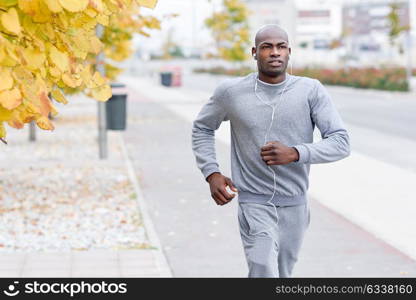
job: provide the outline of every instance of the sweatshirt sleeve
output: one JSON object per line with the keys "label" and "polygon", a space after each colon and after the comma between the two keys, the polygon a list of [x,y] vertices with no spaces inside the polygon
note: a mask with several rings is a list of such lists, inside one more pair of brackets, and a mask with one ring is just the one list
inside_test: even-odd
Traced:
{"label": "sweatshirt sleeve", "polygon": [[316,84],[309,98],[311,118],[321,132],[322,140],[314,143],[304,143],[294,146],[299,153],[299,159],[296,163],[307,163],[311,164],[326,163],[337,161],[349,156],[350,152],[350,145],[348,133],[338,112],[335,107],[329,94],[323,85],[317,80],[315,80]]}
{"label": "sweatshirt sleeve", "polygon": [[192,132],[192,147],[196,160],[197,166],[201,171],[205,179],[211,174],[215,172],[220,172],[218,163],[216,159],[215,142],[215,132],[220,126],[222,122],[228,120],[226,112],[222,104],[226,90],[223,83],[215,91],[208,101],[202,108],[193,123]]}

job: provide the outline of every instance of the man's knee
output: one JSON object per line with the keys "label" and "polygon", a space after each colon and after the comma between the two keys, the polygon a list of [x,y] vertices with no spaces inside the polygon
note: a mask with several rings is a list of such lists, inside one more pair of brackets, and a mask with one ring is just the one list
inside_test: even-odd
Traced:
{"label": "man's knee", "polygon": [[246,248],[246,253],[249,270],[249,277],[278,277],[278,265],[277,267],[278,258],[277,260],[278,252],[277,245],[274,240],[267,236],[258,235],[254,244]]}
{"label": "man's knee", "polygon": [[272,277],[274,278],[279,277],[278,271],[277,264],[276,262],[271,262],[269,257],[264,256],[262,257],[249,258],[248,261],[249,273],[248,277],[259,277],[263,278]]}
{"label": "man's knee", "polygon": [[283,278],[291,277],[293,270],[295,265],[298,260],[298,253],[293,251],[289,251],[285,249],[281,249],[280,253],[279,254],[278,264],[280,277]]}

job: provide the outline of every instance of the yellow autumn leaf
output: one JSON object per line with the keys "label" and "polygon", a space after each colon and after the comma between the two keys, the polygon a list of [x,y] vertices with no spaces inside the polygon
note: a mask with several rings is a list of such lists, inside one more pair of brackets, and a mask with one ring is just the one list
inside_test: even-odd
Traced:
{"label": "yellow autumn leaf", "polygon": [[20,115],[20,120],[22,120],[22,122],[27,123],[32,121],[35,120],[35,114],[32,113],[24,109],[27,107],[24,104],[23,107],[19,115]]}
{"label": "yellow autumn leaf", "polygon": [[76,58],[81,58],[79,59],[85,60],[86,56],[87,58],[88,52],[86,51],[84,51],[78,48],[74,48],[73,51],[73,53]]}
{"label": "yellow autumn leaf", "polygon": [[36,123],[38,127],[44,130],[53,130],[54,128],[53,124],[51,122],[48,118],[49,117],[43,116],[41,116],[36,119]]}
{"label": "yellow autumn leaf", "polygon": [[86,86],[89,87],[90,85],[91,77],[92,79],[91,67],[90,65],[86,65],[81,67],[80,74],[81,78]]}
{"label": "yellow autumn leaf", "polygon": [[110,78],[111,80],[115,80],[119,74],[123,71],[123,69],[116,67],[110,64],[106,64],[105,67],[105,71],[106,77]]}
{"label": "yellow autumn leaf", "polygon": [[92,18],[96,17],[97,16],[97,12],[94,10],[90,8],[88,8],[82,12],[86,13],[85,14]]}
{"label": "yellow autumn leaf", "polygon": [[51,21],[52,20],[50,11],[48,8],[47,4],[42,1],[44,0],[18,0],[18,5],[21,10],[26,14],[30,16],[33,21],[37,23],[46,23]]}
{"label": "yellow autumn leaf", "polygon": [[6,137],[6,130],[4,126],[3,122],[0,122],[0,138],[2,138]]}
{"label": "yellow autumn leaf", "polygon": [[22,96],[19,89],[15,88],[11,89],[13,90],[7,90],[0,92],[0,105],[9,110],[11,110],[15,108],[21,104],[22,102]]}
{"label": "yellow autumn leaf", "polygon": [[105,84],[106,82],[105,78],[98,72],[96,71],[93,76],[92,79],[92,80],[95,85],[95,87],[101,86]]}
{"label": "yellow autumn leaf", "polygon": [[53,25],[49,23],[45,23],[47,24],[41,24],[40,23],[38,32],[41,30],[44,35],[46,35],[47,39],[52,41],[56,39],[56,35],[60,32],[55,30],[57,29],[54,29]]}
{"label": "yellow autumn leaf", "polygon": [[35,115],[39,115],[48,116],[49,113],[51,109],[51,104],[49,98],[48,98],[46,93],[42,92],[40,92],[35,95],[28,101],[24,100],[23,103],[25,107],[28,112]]}
{"label": "yellow autumn leaf", "polygon": [[45,67],[43,66],[39,68],[39,72],[42,78],[45,78],[47,76],[47,72]]}
{"label": "yellow autumn leaf", "polygon": [[34,77],[31,71],[26,68],[22,66],[18,66],[13,69],[13,75],[14,79],[24,86],[28,86],[31,87],[33,82]]}
{"label": "yellow autumn leaf", "polygon": [[3,121],[8,121],[12,116],[12,111],[8,110],[4,108],[0,105],[0,122]]}
{"label": "yellow autumn leaf", "polygon": [[14,46],[11,46],[7,48],[6,47],[6,51],[7,55],[6,58],[9,58],[17,62],[19,61],[17,54],[16,56],[16,51],[15,51],[17,47],[13,45]]}
{"label": "yellow autumn leaf", "polygon": [[24,123],[15,118],[14,119],[7,121],[8,125],[13,128],[18,129],[22,129],[24,127]]}
{"label": "yellow autumn leaf", "polygon": [[14,128],[19,129],[23,128],[24,124],[24,122],[21,116],[22,114],[22,109],[23,105],[19,105],[17,108],[12,111],[12,117],[8,122],[7,120],[8,125]]}
{"label": "yellow autumn leaf", "polygon": [[34,70],[39,69],[43,64],[46,58],[46,55],[38,50],[25,48],[22,52],[24,58],[29,69]]}
{"label": "yellow autumn leaf", "polygon": [[115,13],[115,12],[119,11],[119,8],[115,1],[110,1],[112,0],[106,2],[106,4],[107,7],[106,8],[110,13],[111,14]]}
{"label": "yellow autumn leaf", "polygon": [[90,3],[90,7],[91,7],[98,12],[102,12],[104,8],[104,6],[102,0],[90,0],[89,3]]}
{"label": "yellow autumn leaf", "polygon": [[140,6],[149,7],[147,8],[152,8],[152,9],[156,6],[157,2],[157,0],[136,0],[136,1]]}
{"label": "yellow autumn leaf", "polygon": [[108,100],[112,95],[112,93],[111,89],[109,85],[105,85],[95,88],[91,89],[91,94],[93,98],[99,101],[103,101],[104,102]]}
{"label": "yellow autumn leaf", "polygon": [[51,110],[51,101],[48,96],[48,92],[47,91],[45,86],[45,88],[41,86],[40,87],[40,82],[37,82],[38,87],[37,88],[38,92],[37,94],[37,98],[35,104],[39,106],[41,114],[45,116],[48,116]]}
{"label": "yellow autumn leaf", "polygon": [[61,71],[56,67],[49,67],[49,69],[48,70],[51,75],[56,78],[60,78],[61,76]]}
{"label": "yellow autumn leaf", "polygon": [[90,37],[88,37],[80,33],[78,34],[76,34],[73,38],[72,36],[72,41],[73,41],[76,47],[74,47],[76,50],[84,52],[88,52],[90,49]]}
{"label": "yellow autumn leaf", "polygon": [[2,24],[6,30],[15,34],[19,34],[21,30],[21,28],[18,15],[16,9],[13,7],[6,12],[1,14],[1,20]]}
{"label": "yellow autumn leaf", "polygon": [[17,1],[18,0],[0,0],[0,6],[7,7],[13,6],[16,5]]}
{"label": "yellow autumn leaf", "polygon": [[[0,45],[0,62],[5,58],[6,54],[4,48],[3,49],[2,45]],[[1,40],[0,42],[1,44]]]}
{"label": "yellow autumn leaf", "polygon": [[52,104],[50,105],[51,107],[50,115],[54,116],[53,117],[57,115],[58,115],[58,111],[54,105]]}
{"label": "yellow autumn leaf", "polygon": [[90,44],[90,48],[89,51],[95,54],[97,54],[102,51],[104,45],[102,43],[96,36],[92,36],[89,40]]}
{"label": "yellow autumn leaf", "polygon": [[32,113],[27,111],[26,108],[25,104],[22,103],[22,104],[12,111],[12,118],[8,122],[9,125],[16,128],[16,126],[18,127],[21,125],[18,123],[27,123],[33,121],[35,118],[35,114]]}
{"label": "yellow autumn leaf", "polygon": [[10,69],[6,68],[1,68],[0,66],[0,91],[5,90],[11,89],[13,86],[13,78],[12,78]]}
{"label": "yellow autumn leaf", "polygon": [[39,9],[39,0],[18,0],[18,5],[19,7],[22,11],[30,16],[35,15],[37,10]]}
{"label": "yellow autumn leaf", "polygon": [[75,78],[75,76],[71,76],[71,74],[65,73],[64,73],[61,78],[64,83],[68,86],[72,88],[75,88],[82,84],[82,79],[80,78]]}
{"label": "yellow autumn leaf", "polygon": [[44,0],[49,9],[54,13],[58,13],[62,11],[63,8],[59,2],[59,0]]}
{"label": "yellow autumn leaf", "polygon": [[108,26],[109,22],[109,17],[107,15],[99,14],[97,17],[97,22],[105,26]]}
{"label": "yellow autumn leaf", "polygon": [[23,101],[23,103],[25,107],[28,114],[39,114],[41,113],[40,109],[31,102],[29,101]]}
{"label": "yellow autumn leaf", "polygon": [[0,63],[0,65],[7,67],[13,67],[17,65],[18,63],[17,61],[12,58],[8,55],[6,55]]}
{"label": "yellow autumn leaf", "polygon": [[74,29],[83,30],[85,31],[94,30],[96,26],[97,22],[96,18],[93,18],[86,14],[82,13],[83,14],[76,14],[78,15],[70,19],[70,23]]}
{"label": "yellow autumn leaf", "polygon": [[84,10],[88,5],[89,1],[87,0],[59,0],[59,2],[62,6],[62,7],[71,12],[78,12]]}
{"label": "yellow autumn leaf", "polygon": [[70,18],[68,18],[66,14],[58,14],[59,21],[64,28],[67,28],[68,27]]}
{"label": "yellow autumn leaf", "polygon": [[47,23],[47,24],[53,21],[54,19],[54,18],[51,11],[48,7],[44,0],[40,0],[39,3],[39,9],[34,17],[34,21],[36,22],[43,23]]}
{"label": "yellow autumn leaf", "polygon": [[63,94],[59,89],[56,89],[51,92],[52,97],[58,102],[65,104],[69,103],[68,102],[64,95]]}
{"label": "yellow autumn leaf", "polygon": [[69,61],[68,54],[64,52],[59,51],[56,47],[52,46],[50,48],[49,56],[52,61],[60,70],[60,71],[64,72],[69,70]]}

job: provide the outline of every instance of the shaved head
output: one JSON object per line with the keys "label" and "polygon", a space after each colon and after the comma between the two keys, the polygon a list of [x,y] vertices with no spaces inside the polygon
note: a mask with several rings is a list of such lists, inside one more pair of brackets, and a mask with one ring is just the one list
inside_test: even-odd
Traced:
{"label": "shaved head", "polygon": [[257,62],[259,77],[262,80],[269,83],[277,83],[283,81],[286,75],[286,71],[291,53],[291,48],[289,45],[288,33],[282,28],[275,24],[270,24],[262,27],[257,31],[255,38],[255,46],[252,47],[252,53],[253,57]]}
{"label": "shaved head", "polygon": [[284,29],[279,26],[275,24],[269,24],[260,28],[257,32],[255,38],[255,47],[256,47],[265,40],[271,37],[277,37],[288,42],[289,42],[287,33]]}

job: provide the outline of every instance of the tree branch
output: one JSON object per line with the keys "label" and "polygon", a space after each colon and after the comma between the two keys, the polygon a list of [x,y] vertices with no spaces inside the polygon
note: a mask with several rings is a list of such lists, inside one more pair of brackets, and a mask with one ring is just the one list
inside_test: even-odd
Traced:
{"label": "tree branch", "polygon": [[1,33],[14,38],[18,37],[18,35],[15,35],[8,33],[5,32],[0,30],[0,34]]}

